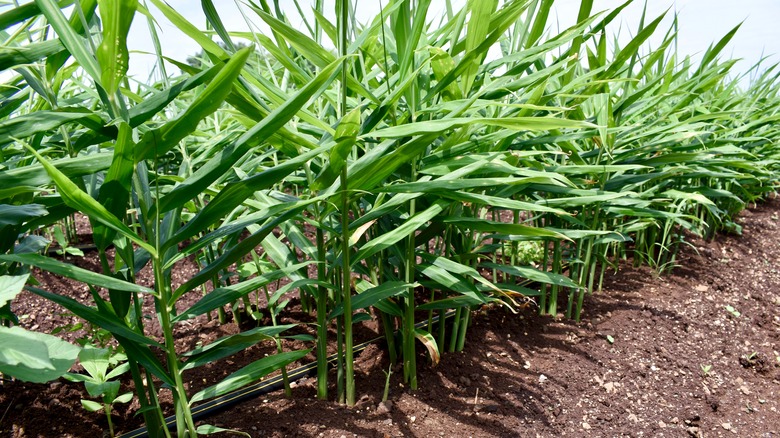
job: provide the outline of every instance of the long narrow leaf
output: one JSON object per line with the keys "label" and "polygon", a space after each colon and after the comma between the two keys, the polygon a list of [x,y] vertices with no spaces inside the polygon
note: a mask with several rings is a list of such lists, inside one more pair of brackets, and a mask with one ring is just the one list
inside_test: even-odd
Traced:
{"label": "long narrow leaf", "polygon": [[310,350],[301,350],[299,351],[285,352],[266,357],[255,362],[226,377],[223,381],[215,385],[200,391],[192,396],[189,403],[195,403],[202,400],[213,398],[238,389],[257,380],[273,371],[285,366],[304,357]]}
{"label": "long narrow leaf", "polygon": [[156,255],[156,249],[146,242],[126,225],[104,207],[82,190],[66,176],[33,149],[28,147],[30,151],[40,162],[57,186],[59,192],[66,204],[97,220],[128,238],[151,254]]}
{"label": "long narrow leaf", "polygon": [[0,260],[10,262],[16,262],[27,265],[34,266],[46,271],[72,279],[87,284],[106,288],[131,292],[136,292],[154,294],[154,290],[122,280],[101,274],[37,254],[5,254],[0,256]]}

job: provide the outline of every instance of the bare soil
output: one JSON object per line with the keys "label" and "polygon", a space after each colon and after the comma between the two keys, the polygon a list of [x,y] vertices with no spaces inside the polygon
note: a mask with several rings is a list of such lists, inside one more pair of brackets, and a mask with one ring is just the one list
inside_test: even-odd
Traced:
{"label": "bare soil", "polygon": [[[692,245],[683,249],[673,274],[660,277],[647,268],[632,269],[629,261],[608,274],[604,290],[588,296],[580,324],[557,316],[538,316],[531,306],[516,315],[498,307],[475,312],[464,352],[444,353],[440,365],[432,368],[421,350],[418,360],[420,389],[412,391],[402,385],[400,369],[391,375],[389,402],[380,403],[390,362],[380,343],[365,350],[356,360],[358,406],[349,408],[331,401],[316,401],[314,378],[298,381],[289,400],[279,392],[249,400],[206,419],[205,423],[242,431],[254,437],[374,437],[641,436],[768,437],[780,435],[780,238],[780,200],[773,199],[742,213],[737,221],[744,229],[743,236],[719,235],[713,241],[689,240]],[[62,380],[44,385],[4,380],[0,386],[0,435],[11,437],[98,437],[108,428],[102,414],[83,411],[79,400],[86,395],[81,385]],[[23,326],[45,332],[75,321],[56,306],[25,293],[13,306]],[[262,345],[186,376],[193,392],[272,350],[272,345]],[[177,332],[182,348],[239,331],[237,325],[199,320]],[[78,285],[38,272],[42,287],[86,300],[89,291]],[[119,406],[114,411],[114,425],[120,434],[141,426],[141,418],[133,416],[135,406]],[[311,320],[298,306],[292,306],[281,323]],[[375,322],[361,328],[358,336],[366,340],[378,335]],[[181,265],[181,278],[188,278],[197,267],[187,261]],[[75,262],[85,266],[97,263],[92,253]],[[310,348],[310,344],[287,344],[285,348]],[[86,335],[81,331],[67,334],[72,339]]]}

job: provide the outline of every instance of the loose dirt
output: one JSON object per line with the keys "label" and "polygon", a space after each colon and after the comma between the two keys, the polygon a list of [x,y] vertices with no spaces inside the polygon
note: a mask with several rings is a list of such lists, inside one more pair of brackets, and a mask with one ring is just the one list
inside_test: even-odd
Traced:
{"label": "loose dirt", "polygon": [[[357,358],[356,375],[359,403],[351,409],[331,401],[316,401],[314,379],[298,381],[289,400],[278,392],[250,400],[208,418],[202,422],[241,431],[253,437],[371,437],[644,436],[767,437],[780,435],[780,241],[780,200],[773,199],[742,213],[737,222],[744,228],[743,236],[721,235],[709,242],[690,238],[672,275],[660,276],[646,268],[634,269],[625,261],[617,272],[609,270],[604,290],[587,297],[581,323],[550,316],[538,316],[530,306],[516,315],[498,307],[475,312],[464,352],[444,353],[440,365],[432,368],[421,350],[418,358],[420,389],[412,391],[402,385],[400,369],[391,375],[388,402],[380,403],[390,362],[380,343],[367,349]],[[79,399],[86,396],[81,385],[62,380],[42,385],[5,380],[0,387],[0,435],[14,437],[100,437],[107,427],[103,415],[82,410]],[[75,321],[55,306],[26,293],[13,305],[23,326],[46,332]],[[186,378],[194,391],[239,367],[271,351],[272,346],[261,346],[246,351],[230,362],[215,364]],[[184,347],[239,331],[234,323],[221,325],[203,320],[177,332]],[[82,299],[89,294],[83,287],[42,274],[37,275],[44,287]],[[133,416],[134,406],[120,406],[114,410],[114,425],[121,434],[140,426],[141,419]],[[281,323],[309,318],[293,306]],[[362,327],[361,338],[376,336],[376,323]],[[77,263],[94,264],[94,254]],[[73,339],[84,335],[84,331],[68,334]],[[191,272],[196,268],[188,264],[181,269]]]}

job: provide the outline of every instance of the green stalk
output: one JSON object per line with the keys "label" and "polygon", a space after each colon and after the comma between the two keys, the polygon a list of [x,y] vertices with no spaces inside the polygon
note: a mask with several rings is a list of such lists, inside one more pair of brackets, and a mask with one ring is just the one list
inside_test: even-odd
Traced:
{"label": "green stalk", "polygon": [[[349,252],[349,215],[350,207],[349,202],[347,166],[345,164],[340,171],[341,189],[341,228],[342,234],[341,238],[342,268],[342,297],[345,345],[345,368],[346,404],[353,407],[355,403],[355,390],[353,352],[353,338],[351,293],[351,270]],[[339,53],[343,57],[347,56],[348,44],[348,26],[350,10],[350,0],[338,0],[336,3]],[[345,57],[341,73],[339,115],[342,120],[347,113],[347,94],[348,64]]]}
{"label": "green stalk", "polygon": [[457,340],[456,351],[462,351],[465,345],[465,340],[468,327],[470,320],[471,311],[469,307],[463,307],[464,311],[462,316],[462,320],[459,327],[458,338]]}
{"label": "green stalk", "polygon": [[[344,382],[345,378],[344,360],[345,356],[344,351],[344,316],[342,315],[337,318],[336,325],[337,362],[337,374],[336,379],[337,401],[340,403],[345,403],[345,386]],[[342,293],[336,293],[336,305],[341,305],[343,301]]]}
{"label": "green stalk", "polygon": [[[560,274],[562,269],[562,257],[561,244],[559,240],[556,240],[553,244],[553,264],[552,269],[555,274]],[[558,314],[557,305],[557,299],[560,286],[553,284],[551,287],[551,292],[550,296],[548,313],[554,316]]]}
{"label": "green stalk", "polygon": [[[545,314],[546,310],[548,295],[548,285],[545,283],[543,283],[540,288],[539,314]],[[543,247],[544,249],[543,254],[542,267],[546,272],[549,260],[549,243],[546,239],[543,242]],[[512,252],[515,253],[516,249]],[[513,256],[514,259],[514,253]],[[514,260],[513,263],[514,266]]]}
{"label": "green stalk", "polygon": [[[517,263],[518,248],[519,246],[517,240],[512,240],[510,244],[511,245],[510,264],[514,267]],[[513,210],[513,224],[520,224],[520,210]],[[507,283],[511,283],[517,280],[513,276],[505,273]],[[546,270],[546,263],[545,265],[544,265]]]}
{"label": "green stalk", "polygon": [[[585,294],[591,292],[595,275],[596,263],[593,259],[595,237],[589,238],[584,263],[580,272],[579,282],[581,286],[587,283],[587,288],[580,287],[577,301],[577,305],[574,314],[575,320],[579,322]],[[594,209],[593,219],[591,229],[597,229],[599,224],[600,215],[599,214],[601,210],[598,207]]]}
{"label": "green stalk", "polygon": [[[171,438],[170,430],[168,428],[166,424],[164,414],[160,406],[158,397],[154,385],[150,383],[149,385],[150,405],[155,407],[156,418],[152,426],[156,425],[156,432],[150,436],[158,437],[162,436],[167,438]],[[146,378],[147,382],[152,382],[153,375],[147,369],[146,374]],[[151,432],[153,429],[147,426],[147,430]]]}
{"label": "green stalk", "polygon": [[[438,313],[439,316],[437,341],[439,348],[443,350],[445,345],[446,340],[445,317],[446,311],[442,309]],[[451,255],[452,245],[451,247],[452,239],[452,227],[447,227],[445,230],[443,242],[443,250],[442,252],[444,256],[449,258]],[[446,292],[442,291],[442,298],[446,298]],[[454,327],[455,323],[453,321],[453,331]],[[452,209],[450,206],[450,212]],[[452,349],[448,350],[452,352]]]}
{"label": "green stalk", "polygon": [[346,404],[353,407],[355,403],[354,368],[353,355],[353,337],[351,295],[351,273],[349,257],[349,200],[347,192],[347,167],[344,166],[341,173],[342,189],[342,210],[341,215],[342,237],[341,241],[342,247],[342,259],[343,263],[342,274],[342,303],[344,311],[345,360],[346,382]]}
{"label": "green stalk", "polygon": [[[565,313],[565,317],[568,319],[572,317],[574,306],[574,298],[575,290],[571,288],[568,293],[567,306]],[[570,278],[576,281],[579,277],[581,271],[580,270],[582,267],[581,263],[571,263],[570,266]],[[574,259],[576,261],[582,260],[583,242],[584,239],[579,239],[576,250],[576,255]]]}
{"label": "green stalk", "polygon": [[[498,283],[498,271],[495,267],[492,270],[492,278],[494,283]],[[492,221],[498,221],[498,215],[496,210],[492,210],[491,215]],[[498,251],[494,251],[492,254],[492,261],[495,265],[497,263]],[[492,244],[497,246],[500,241],[497,237],[494,236],[491,241]],[[502,264],[503,262],[505,254],[503,248],[503,244],[501,250],[502,260]]]}
{"label": "green stalk", "polygon": [[[409,383],[411,389],[417,389],[417,381],[415,349],[415,329],[414,325],[415,311],[415,299],[414,286],[408,288],[405,298],[405,312],[403,320],[404,327],[403,332],[404,381]],[[414,274],[416,257],[415,252],[415,234],[412,232],[407,238],[407,251],[404,267],[405,281],[410,284],[414,282]],[[410,200],[410,207],[409,216],[413,217],[415,213],[416,203],[416,199]],[[416,173],[415,164],[412,162],[412,181],[416,181]]]}
{"label": "green stalk", "polygon": [[172,312],[170,300],[171,292],[169,285],[165,281],[162,268],[163,264],[158,256],[152,259],[153,264],[156,288],[159,298],[157,305],[157,312],[163,334],[169,371],[174,379],[176,387],[171,389],[173,393],[174,403],[176,407],[177,427],[179,436],[184,436],[185,428],[187,434],[192,437],[197,436],[195,427],[179,367],[180,365],[175,349],[175,344],[173,336],[173,329],[170,317]]}
{"label": "green stalk", "polygon": [[603,290],[603,282],[605,275],[606,269],[608,265],[608,253],[610,245],[606,243],[603,247],[603,251],[601,255],[601,264],[599,278],[598,285],[596,290],[600,292]]}
{"label": "green stalk", "polygon": [[[327,311],[328,291],[324,286],[320,285],[317,290],[317,300],[316,304],[317,308],[317,397],[322,400],[327,399],[328,390],[327,346]],[[318,259],[317,272],[318,280],[322,281],[326,281],[326,253],[324,235],[321,225],[322,217],[320,217],[320,226],[316,230],[317,255]]]}
{"label": "green stalk", "polygon": [[[189,437],[196,437],[197,433],[179,367],[180,363],[176,353],[171,316],[175,311],[175,302],[171,302],[172,296],[170,277],[164,274],[164,253],[161,249],[161,220],[159,210],[160,193],[159,188],[159,180],[155,180],[155,187],[157,208],[155,210],[154,222],[154,226],[149,228],[153,233],[153,237],[156,254],[152,259],[156,293],[155,298],[155,306],[164,338],[164,343],[167,360],[168,371],[174,379],[175,388],[171,388],[176,414],[177,436],[181,437],[185,436],[185,430]],[[155,157],[155,170],[157,167],[157,157]]]}
{"label": "green stalk", "polygon": [[598,258],[600,246],[593,244],[593,260],[591,260],[590,271],[588,275],[588,279],[587,292],[592,293],[594,289],[593,288],[595,277],[596,270],[598,263]]}
{"label": "green stalk", "polygon": [[109,428],[109,434],[111,438],[114,438],[115,436],[113,423],[111,417],[111,403],[107,403],[103,403],[104,410]]}
{"label": "green stalk", "polygon": [[[239,304],[238,300],[231,302],[231,312],[233,316],[233,320],[238,328],[242,323],[242,318]],[[224,275],[224,283],[226,287],[231,285],[230,277],[228,275]],[[223,271],[225,274],[227,272]]]}
{"label": "green stalk", "polygon": [[244,295],[241,299],[243,306],[244,310],[244,314],[252,316],[254,318],[252,311],[252,305],[250,297],[250,295]]}
{"label": "green stalk", "polygon": [[[380,311],[380,317],[382,324],[389,355],[390,363],[394,366],[397,362],[397,350],[395,336],[395,328],[393,322],[393,316]],[[383,261],[382,262],[381,251],[377,270],[371,268],[371,278],[373,283],[378,286],[380,284],[377,272],[381,268]]]}
{"label": "green stalk", "polygon": [[647,234],[646,230],[639,230],[636,235],[634,248],[633,253],[633,262],[632,264],[634,268],[638,268],[641,264],[641,260],[642,256],[641,253],[641,249],[646,246]]}
{"label": "green stalk", "polygon": [[463,307],[458,307],[454,316],[453,319],[450,337],[450,341],[448,347],[448,352],[455,352],[457,344],[459,329]]}
{"label": "green stalk", "polygon": [[[205,254],[207,261],[206,266],[213,262],[217,258],[211,245],[207,245]],[[221,306],[217,309],[218,315],[218,319],[220,324],[227,324],[227,315],[223,306]],[[214,290],[222,286],[220,281],[217,274],[214,274],[212,278],[212,285]]]}
{"label": "green stalk", "polygon": [[[157,431],[165,430],[163,436],[169,436],[169,432],[165,425],[164,415],[157,399],[156,393],[151,374],[147,369],[146,374],[146,384],[145,384],[136,360],[128,355],[128,363],[130,370],[132,379],[136,388],[135,392],[139,401],[140,410],[144,418],[144,422],[151,437],[160,436]],[[142,304],[138,292],[132,292],[132,298],[135,320],[135,328],[141,335],[145,332],[143,321]],[[134,283],[136,282],[135,274],[133,270],[129,270],[129,280]],[[128,250],[127,260],[132,260],[133,251],[131,246],[127,246]]]}
{"label": "green stalk", "polygon": [[380,318],[382,323],[388,350],[389,355],[390,363],[394,365],[397,363],[397,349],[395,337],[395,330],[392,316],[387,314],[383,312],[380,312]]}
{"label": "green stalk", "polygon": [[[285,365],[281,370],[285,394],[288,398],[292,396],[292,393],[286,367]],[[277,311],[274,304],[273,308],[269,308],[269,310],[272,322],[272,326],[276,327],[278,325],[276,318]],[[283,349],[280,336],[278,334],[273,337],[277,347],[277,351],[279,354],[283,353]],[[271,301],[271,299],[267,285],[263,287],[267,303]],[[260,271],[260,265],[258,256],[253,252],[253,257],[258,268],[258,274]],[[277,290],[279,285],[277,281]]]}
{"label": "green stalk", "polygon": [[149,385],[144,385],[137,362],[132,358],[128,356],[128,363],[131,373],[131,377],[135,386],[135,392],[139,401],[140,411],[143,413],[144,421],[148,431],[150,431],[150,436],[154,437],[151,431],[160,429],[162,423],[158,422],[162,417],[162,413],[159,407],[151,405],[146,395],[147,386],[149,387],[149,392],[155,392],[151,380],[147,380]]}
{"label": "green stalk", "polygon": [[647,240],[645,242],[646,246],[647,262],[648,264],[652,262],[655,258],[655,249],[657,238],[657,231],[655,227],[649,229]]}
{"label": "green stalk", "polygon": [[[227,314],[224,308],[225,307],[219,307],[217,310],[218,316],[218,320],[220,324],[226,324],[227,322]],[[219,286],[215,286],[215,288],[217,287]]]}

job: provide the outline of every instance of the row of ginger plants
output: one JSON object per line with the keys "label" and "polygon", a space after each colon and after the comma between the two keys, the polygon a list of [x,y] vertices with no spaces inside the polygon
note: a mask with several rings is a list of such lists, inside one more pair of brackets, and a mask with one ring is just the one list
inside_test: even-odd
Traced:
{"label": "row of ginger plants", "polygon": [[[634,261],[664,272],[675,265],[677,252],[691,234],[709,236],[719,230],[740,231],[732,219],[745,205],[775,193],[778,173],[776,72],[759,64],[750,69],[750,79],[730,76],[736,61],[719,58],[736,29],[711,46],[697,63],[676,53],[677,21],[664,30],[664,17],[642,19],[631,40],[610,37],[609,30],[631,1],[611,11],[594,12],[592,1],[581,1],[577,24],[560,32],[550,31],[552,0],[470,1],[457,12],[448,1],[443,18],[429,15],[430,0],[387,1],[369,23],[357,23],[351,1],[315,2],[299,31],[279,2],[250,4],[245,12],[270,30],[266,32],[229,32],[211,0],[201,2],[209,30],[201,31],[162,0],[149,0],[158,13],[149,15],[146,3],[129,0],[35,1],[0,13],[3,36],[0,63],[9,73],[2,89],[0,197],[3,302],[2,318],[12,326],[12,297],[24,287],[112,334],[125,356],[146,425],[151,436],[170,436],[158,398],[162,385],[172,389],[178,436],[194,436],[209,429],[195,427],[192,405],[227,394],[305,357],[310,350],[283,351],[280,339],[292,326],[275,324],[291,293],[299,293],[303,309],[316,316],[317,335],[311,339],[318,366],[318,397],[328,399],[328,329],[336,326],[337,364],[336,400],[355,404],[352,326],[366,318],[379,317],[393,361],[402,361],[404,382],[417,389],[416,342],[421,342],[433,356],[462,348],[473,309],[493,302],[513,309],[531,302],[541,312],[581,318],[585,295],[599,289],[608,270],[631,254]],[[204,316],[242,309],[268,308],[275,322],[185,352],[176,350],[177,326]],[[90,219],[102,272],[90,272],[42,251],[48,245],[40,232],[79,212]],[[263,340],[276,340],[279,350],[192,394],[184,385],[187,370],[225,359]],[[132,20],[148,20],[158,59],[159,81],[138,84],[128,79],[127,37]],[[48,380],[66,372],[80,349],[56,343],[59,349],[36,350],[37,362],[6,360],[0,371],[24,379]],[[163,57],[154,16],[165,18],[202,47],[200,58],[190,64]],[[34,287],[30,266],[89,284],[91,304]],[[0,340],[55,345],[51,338],[12,327],[0,331]],[[200,270],[181,284],[172,282],[172,273],[183,258],[197,260]],[[453,324],[415,326],[415,315],[443,315],[454,309]],[[140,286],[139,271],[148,266],[153,274],[153,287]],[[144,303],[154,302],[155,319],[144,320]],[[184,309],[181,302],[196,293],[198,302]],[[159,326],[162,337],[150,336],[150,323]],[[166,72],[166,62],[180,70],[179,76]]]}

